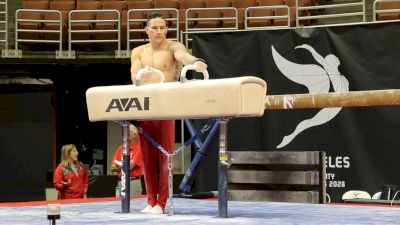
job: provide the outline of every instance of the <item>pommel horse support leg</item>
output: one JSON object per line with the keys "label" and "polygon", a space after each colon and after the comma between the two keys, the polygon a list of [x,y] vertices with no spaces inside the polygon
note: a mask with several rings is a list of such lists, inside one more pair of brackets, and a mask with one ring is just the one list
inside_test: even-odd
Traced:
{"label": "pommel horse support leg", "polygon": [[129,138],[130,134],[129,123],[125,121],[121,123],[122,127],[123,137],[122,143],[123,151],[123,163],[121,173],[121,213],[129,213],[130,211],[130,158],[129,149],[130,143]]}
{"label": "pommel horse support leg", "polygon": [[221,126],[220,133],[220,158],[219,191],[220,195],[219,202],[219,217],[227,217],[227,178],[226,178],[229,159],[226,153],[227,139],[226,140],[227,124],[229,118],[242,117],[259,117],[263,115],[265,110],[265,102],[267,86],[265,81],[259,78],[251,76],[242,77],[208,80],[194,80],[183,82],[173,82],[152,84],[148,84],[140,86],[128,85],[106,86],[89,88],[86,93],[87,107],[90,121],[113,121],[146,120],[187,119],[195,119],[218,118]]}

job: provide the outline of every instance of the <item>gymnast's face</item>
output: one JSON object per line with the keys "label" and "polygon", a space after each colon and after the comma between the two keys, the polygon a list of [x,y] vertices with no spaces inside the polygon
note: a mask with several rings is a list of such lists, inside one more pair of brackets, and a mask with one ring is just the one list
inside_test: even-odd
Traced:
{"label": "gymnast's face", "polygon": [[150,42],[153,42],[160,43],[164,40],[165,40],[167,32],[167,28],[166,21],[162,18],[154,18],[150,20],[149,20],[145,30],[149,38]]}

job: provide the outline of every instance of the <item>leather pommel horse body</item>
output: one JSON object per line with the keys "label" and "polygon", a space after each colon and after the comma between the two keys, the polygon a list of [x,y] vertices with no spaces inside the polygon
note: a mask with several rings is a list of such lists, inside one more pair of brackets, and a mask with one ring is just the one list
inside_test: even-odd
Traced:
{"label": "leather pommel horse body", "polygon": [[88,112],[90,121],[110,121],[133,120],[151,120],[174,119],[195,119],[215,117],[249,117],[262,116],[265,110],[266,86],[266,82],[260,78],[249,76],[243,77],[206,80],[196,80],[184,82],[175,82],[148,84],[141,86],[129,85],[94,87],[87,90],[86,95]]}

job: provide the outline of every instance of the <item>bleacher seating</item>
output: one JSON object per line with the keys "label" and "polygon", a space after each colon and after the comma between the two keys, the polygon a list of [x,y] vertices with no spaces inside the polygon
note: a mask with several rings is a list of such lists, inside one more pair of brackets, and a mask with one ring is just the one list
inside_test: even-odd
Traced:
{"label": "bleacher seating", "polygon": [[[205,29],[223,28],[238,29],[244,29],[245,8],[254,7],[264,4],[262,0],[74,0],[51,0],[51,10],[60,10],[61,16],[63,33],[71,32],[70,41],[82,40],[116,40],[117,34],[112,32],[118,29],[116,13],[108,11],[104,12],[99,11],[95,12],[89,12],[86,10],[104,10],[116,9],[120,14],[120,36],[123,43],[125,43],[131,39],[144,39],[144,33],[139,31],[145,27],[145,19],[149,12],[145,10],[163,9],[168,8],[179,10],[179,12],[162,10],[161,13],[168,21],[168,25],[170,29],[169,37],[174,36],[178,37],[180,34],[174,34],[178,29],[185,30],[185,23],[188,23],[188,28]],[[22,27],[30,27],[33,29],[42,29],[42,25],[49,30],[56,30],[60,26],[56,23],[38,23],[21,23]],[[29,33],[30,38],[53,40],[60,38],[54,33]],[[56,20],[57,15],[54,13],[33,13],[31,15],[41,19]],[[188,21],[186,17],[186,11],[193,8],[206,9],[210,10],[188,11]],[[26,2],[45,2],[50,3],[46,0],[26,0]],[[46,9],[50,9],[49,5],[46,7],[35,4],[35,8]],[[258,24],[260,25],[269,26],[270,22]],[[33,7],[28,4],[24,4],[24,8]],[[105,32],[93,33],[94,30],[103,31]],[[67,26],[69,19],[71,19],[70,27]],[[128,36],[127,29],[128,23],[130,31]],[[70,18],[66,16],[71,11]],[[109,34],[104,30],[110,30]],[[136,11],[141,8],[143,11]],[[179,19],[175,18],[179,15]],[[63,37],[64,40],[68,39]]]}
{"label": "bleacher seating", "polygon": [[[296,0],[285,0],[285,5],[287,5],[290,9],[290,23],[293,27],[295,25],[296,15]],[[298,6],[310,6],[311,4],[311,0],[298,0]],[[276,15],[280,15],[284,14],[282,9],[279,9],[277,13],[275,10],[274,14]],[[300,15],[304,16],[309,14],[309,12],[304,10],[299,12],[300,14]],[[302,25],[306,25],[310,22],[306,20],[305,20],[301,22]],[[275,24],[281,24],[283,23],[282,20],[272,22]]]}
{"label": "bleacher seating", "polygon": [[[238,11],[238,25],[240,29],[244,28],[245,10],[246,8],[251,7],[256,7],[258,3],[256,0],[232,0],[232,6],[236,8]],[[224,20],[224,24],[227,25],[231,22],[225,21]]]}
{"label": "bleacher seating", "polygon": [[247,21],[245,21],[246,26],[244,27],[249,28],[255,28],[266,27],[271,26],[272,23],[270,17],[274,16],[273,15],[273,13],[272,9],[266,8],[249,8],[248,13],[248,17]]}
{"label": "bleacher seating", "polygon": [[180,30],[186,30],[186,22],[188,23],[187,26],[188,28],[192,28],[196,26],[195,25],[194,21],[188,20],[190,21],[186,21],[186,18],[194,18],[198,17],[197,13],[194,11],[188,11],[188,15],[186,15],[187,8],[188,9],[193,8],[204,8],[205,6],[205,1],[203,0],[181,0],[180,4],[179,13],[179,21],[180,25],[179,26]]}
{"label": "bleacher seating", "polygon": [[[153,1],[154,5],[153,8],[170,8],[179,9],[179,4],[178,0],[155,0]],[[159,13],[165,18],[171,18],[176,17],[178,16],[173,14],[175,14],[175,11],[163,11]],[[171,24],[168,24],[168,26],[171,26]]]}
{"label": "bleacher seating", "polygon": [[[144,10],[147,9],[151,9],[153,8],[153,4],[151,0],[135,0],[133,1],[128,1],[127,4],[127,10],[136,9],[142,9],[142,11],[138,11],[130,14],[128,18],[133,19],[143,19],[147,18],[148,14],[149,13]],[[136,29],[145,27],[145,22],[143,21],[132,21],[130,24],[131,28],[136,28]]]}
{"label": "bleacher seating", "polygon": [[[398,1],[392,1],[378,2],[376,7],[378,11],[379,10],[389,10],[398,9],[400,10],[400,0]],[[377,16],[377,20],[396,20],[400,19],[400,11],[396,11],[397,12],[383,12],[377,13],[376,18]]]}
{"label": "bleacher seating", "polygon": [[[231,16],[231,14],[227,11],[226,7],[231,7],[232,5],[230,0],[205,0],[205,7],[211,9],[209,10],[203,10],[198,12],[198,18],[207,18],[207,20],[198,20],[196,26],[199,28],[215,28],[222,27],[222,21],[217,18],[219,18],[223,17],[223,13],[225,13],[225,15]],[[213,10],[212,8],[226,8],[224,9],[217,9]],[[215,18],[217,19],[212,19]]]}
{"label": "bleacher seating", "polygon": [[153,4],[152,0],[135,0],[133,1],[131,0],[127,2],[127,13],[123,13],[122,24],[123,43],[126,43],[127,49],[130,49],[130,42],[135,41],[141,41],[145,40],[144,28],[146,25],[146,19],[149,13],[148,9],[153,9]]}
{"label": "bleacher seating", "polygon": [[[120,15],[124,9],[126,9],[126,1],[106,0],[101,0],[101,7],[102,11],[96,13],[96,20],[100,20],[103,22],[96,22],[93,30],[111,30],[107,33],[94,33],[93,39],[98,40],[118,40],[118,32],[120,25],[118,21],[120,21]],[[105,10],[118,10],[116,11],[103,11]]]}
{"label": "bleacher seating", "polygon": [[[97,15],[95,12],[88,12],[87,10],[101,10],[101,1],[96,1],[78,0],[76,6],[76,10],[71,10],[69,20],[71,21],[69,29],[69,33],[71,31],[70,40],[88,40],[92,39],[91,33],[85,33],[81,31],[86,31],[94,29],[94,21]],[[81,21],[78,20],[83,20]]]}
{"label": "bleacher seating", "polygon": [[[325,0],[298,0],[296,9],[296,0],[23,0],[23,9],[34,9],[35,11],[25,10],[18,14],[16,26],[18,42],[31,42],[60,41],[60,35],[58,29],[62,31],[63,36],[61,40],[65,44],[78,43],[101,42],[120,40],[123,46],[130,50],[129,42],[142,42],[147,40],[144,31],[146,18],[151,11],[158,11],[167,18],[169,29],[168,38],[178,40],[178,30],[191,32],[221,30],[256,29],[273,29],[277,27],[291,27],[299,25],[309,25],[311,20],[307,18],[300,18],[316,14],[321,9],[300,9],[305,7],[323,4]],[[377,20],[400,20],[400,0],[379,0],[376,10],[399,9],[398,11],[382,12],[376,13]],[[80,10],[94,10],[89,12]],[[299,18],[295,18],[298,12]],[[187,40],[189,35],[184,36]],[[56,10],[50,12],[45,10]],[[101,10],[108,10],[106,13]],[[166,8],[175,10],[165,10]],[[61,29],[59,21],[61,21]]]}
{"label": "bleacher seating", "polygon": [[[61,16],[62,42],[65,43],[67,42],[67,36],[68,18],[68,14],[71,10],[75,9],[75,1],[69,0],[52,0],[54,1],[50,1],[49,9],[52,10],[57,10],[61,12]],[[45,22],[44,24],[43,22],[43,29],[46,30],[60,30],[60,24],[56,22]],[[54,20],[55,21],[60,20],[59,16],[57,13],[51,12],[46,12],[44,18],[46,21],[50,20]],[[56,33],[44,33],[44,39],[49,40],[57,40],[60,38],[60,34]]]}
{"label": "bleacher seating", "polygon": [[276,19],[272,20],[272,24],[275,26],[288,26],[288,19],[289,21],[289,26],[293,26],[295,23],[295,9],[294,11],[292,7],[287,7],[289,8],[278,8],[273,10],[274,17],[275,16],[281,16],[285,17],[289,15],[289,18]]}
{"label": "bleacher seating", "polygon": [[[24,40],[39,40],[43,38],[43,34],[34,31],[38,31],[42,29],[42,21],[44,18],[44,13],[37,11],[21,11],[17,16],[21,21],[16,24],[18,29],[27,30],[34,30],[32,31],[26,31],[28,32],[23,31],[18,34],[18,39]],[[32,9],[37,10],[49,10],[49,3],[47,0],[43,0],[39,1],[37,0],[35,1],[23,1],[23,8],[28,10]]]}

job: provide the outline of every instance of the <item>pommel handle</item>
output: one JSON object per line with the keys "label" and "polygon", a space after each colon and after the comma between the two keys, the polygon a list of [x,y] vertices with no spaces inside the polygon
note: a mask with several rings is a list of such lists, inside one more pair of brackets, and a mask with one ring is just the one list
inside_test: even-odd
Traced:
{"label": "pommel handle", "polygon": [[[191,65],[186,65],[182,68],[180,78],[180,82],[183,83],[189,81],[186,77],[186,74],[188,70],[195,70],[196,68],[197,67],[193,64],[189,64]],[[204,80],[208,80],[209,78],[209,74],[207,70],[206,69],[203,73]]]}
{"label": "pommel handle", "polygon": [[154,73],[159,75],[160,77],[160,83],[163,83],[165,80],[163,72],[161,70],[146,66],[147,67],[145,67],[141,69],[137,72],[136,81],[136,86],[140,86],[142,83],[141,84],[141,79],[143,75],[149,75]]}

